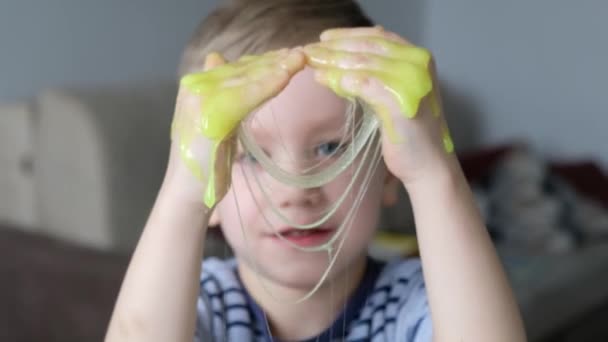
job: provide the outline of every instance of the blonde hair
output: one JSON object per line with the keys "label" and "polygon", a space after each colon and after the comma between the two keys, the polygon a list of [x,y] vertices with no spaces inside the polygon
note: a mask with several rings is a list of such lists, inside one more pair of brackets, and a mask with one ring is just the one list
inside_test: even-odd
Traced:
{"label": "blonde hair", "polygon": [[321,32],[329,28],[373,26],[373,23],[354,0],[233,0],[225,2],[208,15],[198,26],[183,53],[179,69],[179,76],[201,70],[205,56],[211,52],[220,52],[227,60],[235,60],[246,54],[258,54],[275,49],[306,44],[318,40]]}

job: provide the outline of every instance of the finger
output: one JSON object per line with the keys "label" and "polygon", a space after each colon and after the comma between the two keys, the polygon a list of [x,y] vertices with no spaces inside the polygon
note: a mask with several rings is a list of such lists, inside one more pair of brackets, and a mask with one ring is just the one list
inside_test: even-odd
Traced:
{"label": "finger", "polygon": [[227,96],[235,96],[242,99],[243,112],[242,116],[237,119],[241,120],[247,115],[266,101],[280,93],[287,85],[292,75],[288,70],[280,68],[279,69],[275,69],[271,72],[261,76],[254,81],[231,89],[227,89]]}
{"label": "finger", "polygon": [[353,37],[340,38],[324,41],[320,43],[310,44],[316,45],[335,50],[339,50],[349,52],[360,52],[380,55],[395,59],[399,59],[422,66],[427,67],[431,58],[430,52],[423,48],[407,43],[398,43],[387,39],[383,37],[365,36]]}
{"label": "finger", "polygon": [[399,113],[400,109],[399,105],[393,96],[385,89],[385,85],[377,78],[364,71],[343,71],[339,69],[331,68],[315,70],[315,78],[321,83],[329,87],[341,96],[353,98],[358,98],[370,106],[374,113],[380,120],[384,128],[391,141],[395,142],[399,141],[399,136],[394,129],[393,120],[390,113]]}
{"label": "finger", "polygon": [[194,73],[186,75],[180,80],[180,84],[188,89],[193,92],[198,93],[202,93],[210,91],[214,86],[217,82],[208,82],[213,79],[210,77],[205,77],[205,75],[210,75],[210,72],[212,69],[216,69],[220,66],[226,64],[226,61],[222,55],[216,52],[212,52],[206,56],[204,63],[203,69],[203,73]]}
{"label": "finger", "polygon": [[443,118],[441,118],[441,127],[442,141],[445,152],[449,153],[453,153],[455,148],[453,140],[451,136],[449,128],[447,124],[447,121]]}
{"label": "finger", "polygon": [[286,70],[289,75],[292,75],[301,70],[305,67],[306,63],[306,57],[304,53],[301,49],[292,49],[285,58],[281,60],[279,64],[282,69]]}
{"label": "finger", "polygon": [[364,81],[368,77],[369,73],[361,70],[355,70],[349,71],[337,68],[325,67],[320,66],[315,68],[315,80],[319,83],[326,86],[339,96],[347,98],[354,98],[360,95],[356,88],[350,87],[344,87],[345,78],[350,79],[348,82],[353,82]]}
{"label": "finger", "polygon": [[[385,93],[390,93],[392,97],[396,99],[400,105],[400,112],[409,117],[413,117],[417,114],[420,100],[431,92],[433,85],[431,76],[428,70],[413,64],[371,54],[350,53],[314,47],[307,50],[309,54],[309,64],[318,69],[322,68],[326,70],[319,73],[320,80],[340,96],[353,96],[353,87],[360,83],[364,85],[366,79],[370,77],[381,82]],[[346,75],[355,81],[350,88],[341,83]]]}
{"label": "finger", "polygon": [[[392,143],[402,143],[407,136],[403,124],[399,124],[404,120],[413,119],[415,115],[408,115],[408,110],[415,114],[419,105],[420,99],[410,96],[408,91],[401,89],[401,93],[396,93],[395,89],[388,86],[386,76],[382,79],[377,75],[373,75],[365,74],[353,76],[348,74],[343,78],[341,83],[342,87],[362,100],[369,105],[382,124],[383,132]],[[406,114],[407,118],[403,115]]]}
{"label": "finger", "polygon": [[234,130],[239,123],[251,112],[263,103],[277,94],[288,84],[290,77],[287,70],[279,68],[256,82],[252,82],[237,86],[226,88],[218,92],[206,100],[205,109],[206,113],[212,113],[204,125],[205,135],[212,140],[221,141],[225,140]]}
{"label": "finger", "polygon": [[325,30],[320,36],[320,40],[323,41],[351,37],[357,37],[376,36],[383,37],[389,40],[400,43],[409,43],[407,40],[396,34],[385,30],[380,26],[376,26],[372,27],[346,28],[338,28]]}
{"label": "finger", "polygon": [[257,55],[243,55],[236,61],[241,62],[246,62],[254,60],[260,57]]}
{"label": "finger", "polygon": [[224,81],[220,86],[220,88],[228,88],[237,87],[249,83],[254,82],[273,72],[273,71],[277,69],[276,65],[268,64],[263,64],[251,68],[248,70],[244,70],[239,74]]}
{"label": "finger", "polygon": [[[230,135],[238,123],[251,111],[269,98],[274,96],[286,86],[291,76],[305,65],[305,60],[302,51],[291,51],[281,59],[282,53],[265,55],[255,61],[244,62],[249,64],[249,74],[242,71],[242,66],[236,66],[231,63],[181,80],[188,86],[188,90],[205,95],[202,111],[207,114],[202,117],[203,122],[198,126],[206,137],[215,141],[223,141]],[[230,79],[234,79],[237,85],[223,87]],[[221,76],[232,75],[241,72],[238,76],[222,80]],[[255,82],[245,82],[245,81],[260,79]],[[274,64],[274,68],[270,68],[270,64]]]}
{"label": "finger", "polygon": [[243,70],[242,73],[235,77],[226,81],[223,85],[223,87],[233,87],[243,85],[247,83],[256,82],[268,76],[270,76],[277,71],[277,69],[285,70],[289,77],[304,68],[305,64],[305,58],[302,51],[291,51],[284,57],[281,55],[261,60],[256,63],[251,63],[249,67]]}
{"label": "finger", "polygon": [[249,68],[252,65],[256,65],[262,63],[270,63],[274,61],[279,58],[285,58],[289,53],[289,49],[284,48],[284,49],[269,51],[263,54],[259,55],[245,55],[241,57],[236,61],[232,65],[237,69],[241,70]]}
{"label": "finger", "polygon": [[[181,83],[193,92],[201,94],[205,94],[210,92],[217,88],[220,88],[226,85],[230,86],[236,84],[242,83],[248,80],[247,73],[264,73],[264,70],[271,66],[282,66],[283,60],[288,60],[290,52],[286,49],[272,51],[262,55],[255,56],[249,55],[232,63],[224,64],[219,67],[209,69],[202,73],[196,73],[187,75],[182,78]],[[215,63],[212,55],[210,63]]]}
{"label": "finger", "polygon": [[212,52],[206,56],[203,65],[203,72],[197,72],[188,74],[183,76],[180,81],[180,85],[184,86],[190,90],[195,92],[202,91],[201,87],[196,87],[197,83],[200,83],[202,79],[208,78],[202,75],[208,75],[210,70],[214,69],[221,65],[226,63],[226,61],[221,54],[216,52]]}
{"label": "finger", "polygon": [[289,50],[288,48],[279,48],[281,49],[270,50],[260,54],[247,54],[240,56],[237,60],[237,62],[261,57],[270,56],[275,56],[281,54],[286,54],[290,51]]}
{"label": "finger", "polygon": [[[251,62],[255,62],[279,51],[274,51],[260,56],[250,55],[246,55],[234,62],[228,63],[222,55],[216,52],[213,52],[207,55],[204,64],[203,72],[198,72],[187,75],[184,78],[191,80],[193,79],[201,81],[206,80],[212,80],[226,77],[245,66]],[[219,68],[218,67],[223,65],[223,67]]]}
{"label": "finger", "polygon": [[430,104],[432,113],[437,117],[442,116],[443,108],[442,98],[438,78],[437,79],[436,67],[433,59],[431,59],[428,67],[430,75],[431,75],[433,84],[433,88],[430,95]]}
{"label": "finger", "polygon": [[322,44],[313,44],[304,48],[307,55],[309,64],[314,67],[333,67],[342,69],[359,70],[390,70],[394,68],[397,61],[386,57],[371,53],[359,52],[352,52],[327,48]]}
{"label": "finger", "polygon": [[317,45],[336,50],[340,50],[350,52],[361,52],[372,53],[380,55],[387,55],[394,54],[393,50],[395,49],[392,47],[398,44],[382,37],[374,36],[362,36],[360,37],[344,37],[327,40],[318,43],[310,44],[311,45]]}
{"label": "finger", "polygon": [[369,102],[376,102],[374,97],[378,96],[382,103],[387,103],[386,99],[399,104],[398,112],[410,118],[414,117],[418,112],[421,100],[432,91],[432,81],[429,73],[422,69],[409,64],[404,64],[399,72],[392,72],[361,70],[347,70],[335,68],[318,68],[315,74],[317,81],[327,86],[340,96],[349,97],[360,97]]}
{"label": "finger", "polygon": [[206,56],[205,62],[203,70],[207,71],[226,63],[226,61],[224,57],[220,54],[216,52],[212,52]]}
{"label": "finger", "polygon": [[269,66],[286,70],[290,75],[300,70],[305,66],[306,58],[302,50],[300,49],[283,49],[278,51],[269,53],[261,56],[257,59],[249,59],[242,65],[241,70],[244,73],[252,73],[258,68]]}

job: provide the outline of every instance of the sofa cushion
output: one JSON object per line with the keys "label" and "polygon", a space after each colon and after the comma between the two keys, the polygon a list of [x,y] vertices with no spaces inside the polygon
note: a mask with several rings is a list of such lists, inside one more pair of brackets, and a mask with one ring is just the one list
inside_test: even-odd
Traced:
{"label": "sofa cushion", "polygon": [[106,87],[51,90],[43,93],[37,100],[37,111],[39,115],[36,178],[40,221],[50,235],[93,247],[104,249],[128,250],[134,246],[147,217],[159,188],[165,170],[170,141],[170,123],[173,111],[176,89],[173,81]]}
{"label": "sofa cushion", "polygon": [[25,229],[36,227],[38,219],[36,214],[34,181],[32,176],[33,128],[33,120],[30,108],[27,103],[0,104],[0,221],[11,222],[17,224]]}

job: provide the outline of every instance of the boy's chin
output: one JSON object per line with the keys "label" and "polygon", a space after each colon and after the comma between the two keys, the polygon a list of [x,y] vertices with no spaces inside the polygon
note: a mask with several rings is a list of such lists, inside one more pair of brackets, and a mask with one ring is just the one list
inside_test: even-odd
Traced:
{"label": "boy's chin", "polygon": [[[260,276],[263,281],[268,281],[280,286],[305,291],[309,291],[316,287],[323,277],[329,266],[329,260],[327,254],[319,252],[312,255],[294,260],[260,260],[260,257],[255,260],[248,260],[247,263],[249,271],[257,273],[254,277]],[[329,271],[328,275],[323,283],[328,283],[335,274],[338,262],[336,261]]]}

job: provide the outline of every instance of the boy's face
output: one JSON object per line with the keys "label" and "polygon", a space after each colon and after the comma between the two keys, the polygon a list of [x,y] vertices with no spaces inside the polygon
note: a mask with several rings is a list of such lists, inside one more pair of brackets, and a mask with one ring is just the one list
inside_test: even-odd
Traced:
{"label": "boy's face", "polygon": [[[257,272],[266,279],[287,286],[309,289],[317,283],[327,268],[329,259],[327,250],[314,252],[300,251],[276,236],[275,231],[284,232],[283,236],[293,243],[306,247],[316,246],[327,242],[338,230],[347,217],[348,210],[354,205],[368,169],[366,162],[351,191],[336,212],[322,225],[322,229],[307,235],[293,234],[293,230],[272,211],[273,206],[292,222],[307,224],[317,221],[323,214],[346,190],[361,160],[361,156],[345,171],[329,183],[318,188],[300,189],[282,183],[269,176],[255,160],[246,156],[237,157],[233,168],[231,189],[225,197],[216,207],[212,223],[220,223],[224,233],[238,260],[241,270]],[[345,135],[347,102],[314,80],[313,71],[307,67],[292,79],[290,83],[278,96],[261,107],[250,120],[247,127],[257,143],[276,164],[292,173],[301,172],[306,168],[328,158]],[[354,269],[366,254],[368,244],[374,235],[382,202],[394,201],[396,182],[388,176],[382,161],[374,171],[350,226],[346,226],[346,233],[338,237],[334,244],[332,258],[341,240],[346,238],[329,275],[329,279]],[[267,191],[268,199],[259,190],[260,185]]]}

